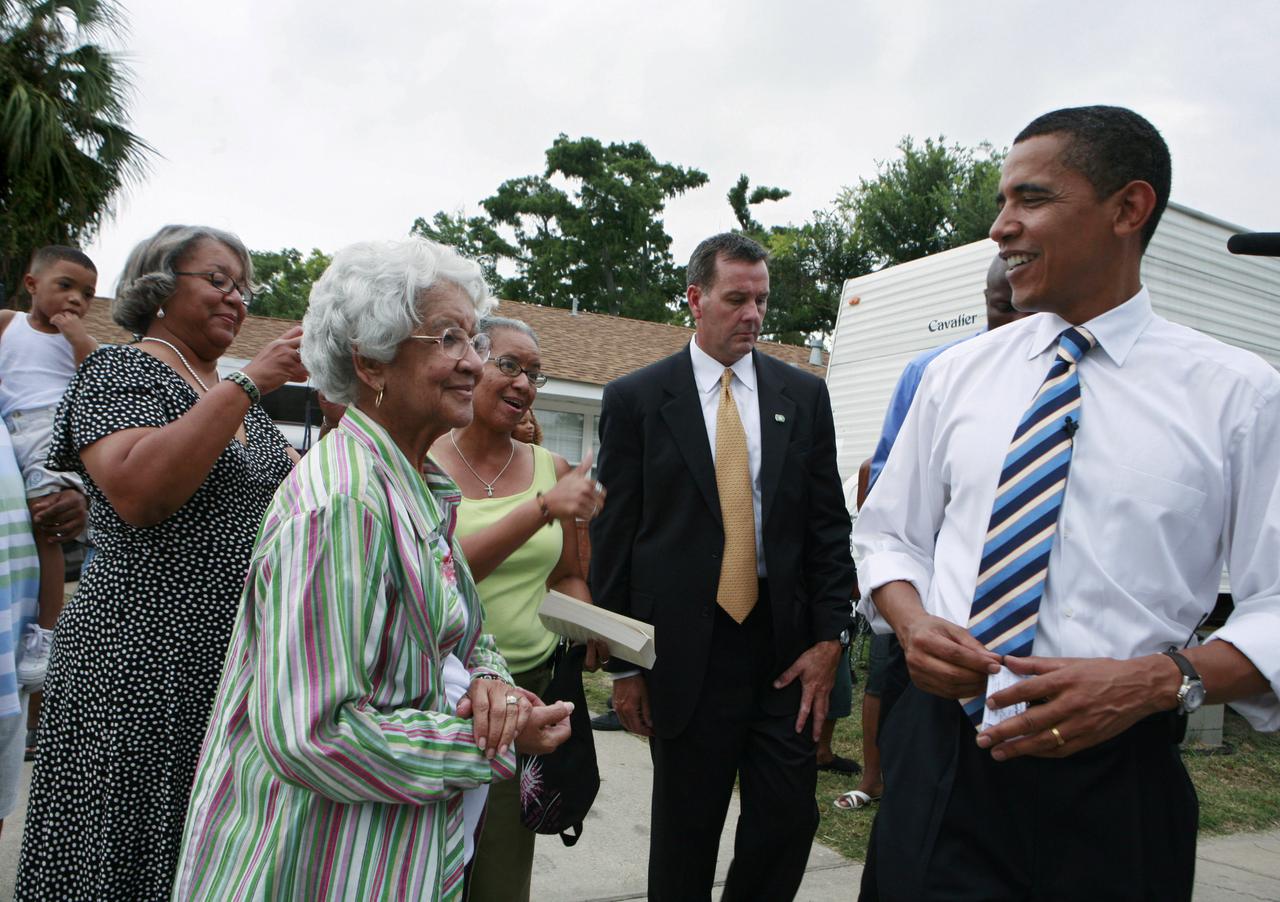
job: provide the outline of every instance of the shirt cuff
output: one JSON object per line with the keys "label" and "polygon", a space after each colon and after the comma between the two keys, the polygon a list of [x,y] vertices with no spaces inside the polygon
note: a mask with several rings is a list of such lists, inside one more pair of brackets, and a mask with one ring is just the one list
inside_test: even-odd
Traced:
{"label": "shirt cuff", "polygon": [[864,579],[863,594],[856,608],[867,620],[873,631],[878,634],[892,634],[892,627],[880,614],[870,595],[876,589],[893,581],[907,581],[914,587],[924,605],[928,595],[931,577],[930,570],[913,557],[905,553],[884,551],[871,554],[865,557],[860,565],[859,575],[860,581]]}

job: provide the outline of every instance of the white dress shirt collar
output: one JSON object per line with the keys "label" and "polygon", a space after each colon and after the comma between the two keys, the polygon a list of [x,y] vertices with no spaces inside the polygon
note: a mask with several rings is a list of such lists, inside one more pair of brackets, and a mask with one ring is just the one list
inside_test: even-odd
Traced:
{"label": "white dress shirt collar", "polygon": [[[1097,340],[1098,346],[1118,367],[1122,367],[1137,340],[1150,324],[1153,316],[1150,297],[1146,287],[1142,286],[1136,294],[1125,302],[1083,324]],[[1028,359],[1036,357],[1055,344],[1063,331],[1072,325],[1054,313],[1037,317],[1037,325],[1028,344]]]}
{"label": "white dress shirt collar", "polygon": [[[704,394],[719,385],[725,366],[702,350],[698,345],[695,337],[690,339],[690,348],[695,381],[700,394]],[[756,378],[752,353],[747,353],[737,360],[731,367],[738,381],[753,393],[756,391]]]}

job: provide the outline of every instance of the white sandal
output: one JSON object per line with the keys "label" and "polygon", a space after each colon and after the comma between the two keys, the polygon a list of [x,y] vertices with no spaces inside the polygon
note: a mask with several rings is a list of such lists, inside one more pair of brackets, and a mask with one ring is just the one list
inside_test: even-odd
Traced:
{"label": "white sandal", "polygon": [[880,800],[880,796],[873,797],[857,788],[844,793],[837,797],[833,802],[834,807],[841,810],[856,810],[868,807]]}

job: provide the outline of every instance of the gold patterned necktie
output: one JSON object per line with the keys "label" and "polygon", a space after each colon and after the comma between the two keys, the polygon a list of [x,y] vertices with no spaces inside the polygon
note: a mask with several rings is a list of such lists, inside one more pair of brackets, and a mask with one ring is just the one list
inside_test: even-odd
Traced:
{"label": "gold patterned necktie", "polygon": [[724,543],[720,576],[717,593],[717,603],[738,623],[742,624],[756,604],[758,591],[755,524],[750,466],[746,437],[731,388],[733,370],[725,369],[722,375],[716,434],[715,465],[717,486],[723,519]]}

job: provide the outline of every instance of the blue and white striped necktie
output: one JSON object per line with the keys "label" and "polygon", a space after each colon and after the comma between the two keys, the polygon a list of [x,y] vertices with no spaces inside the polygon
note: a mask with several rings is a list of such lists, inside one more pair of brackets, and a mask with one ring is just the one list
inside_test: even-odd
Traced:
{"label": "blue and white striped necktie", "polygon": [[[1054,362],[1015,431],[1003,465],[983,549],[968,626],[977,640],[996,654],[1022,656],[1031,654],[1050,556],[1066,485],[1076,432],[1080,427],[1081,401],[1077,364],[1097,341],[1085,328],[1077,326],[1061,333]],[[982,723],[985,694],[960,701],[974,726]]]}

